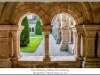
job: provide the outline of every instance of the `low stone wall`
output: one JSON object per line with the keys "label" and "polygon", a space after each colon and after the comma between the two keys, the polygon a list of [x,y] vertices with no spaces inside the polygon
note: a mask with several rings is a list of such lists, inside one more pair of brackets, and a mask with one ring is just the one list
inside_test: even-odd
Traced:
{"label": "low stone wall", "polygon": [[45,62],[41,61],[43,62],[33,61],[16,61],[11,63],[14,63],[12,64],[13,66],[11,67],[16,68],[80,68],[83,66],[81,64],[83,63],[79,61],[59,61],[55,62],[57,61],[53,62]]}

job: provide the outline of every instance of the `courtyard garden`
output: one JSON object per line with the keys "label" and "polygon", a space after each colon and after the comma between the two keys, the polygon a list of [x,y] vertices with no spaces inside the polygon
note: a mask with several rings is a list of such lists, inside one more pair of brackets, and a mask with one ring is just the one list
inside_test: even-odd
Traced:
{"label": "courtyard garden", "polygon": [[35,32],[34,33],[30,33],[29,29],[29,25],[27,15],[22,21],[21,25],[25,27],[24,28],[21,33],[20,38],[20,52],[31,52],[29,53],[34,52],[35,52],[43,39],[44,35],[42,33],[42,28],[40,27],[41,23],[40,19],[37,19],[35,27]]}
{"label": "courtyard garden", "polygon": [[21,47],[20,50],[22,52],[35,52],[38,47],[43,39],[44,35],[45,34],[40,35],[30,34],[30,44],[29,42],[28,46],[24,47]]}

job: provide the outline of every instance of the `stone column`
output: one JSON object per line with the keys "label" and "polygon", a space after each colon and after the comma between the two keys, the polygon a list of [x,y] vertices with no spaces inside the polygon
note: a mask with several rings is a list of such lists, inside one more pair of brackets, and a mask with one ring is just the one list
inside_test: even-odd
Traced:
{"label": "stone column", "polygon": [[72,42],[74,45],[72,52],[74,54],[76,54],[75,49],[77,48],[75,48],[76,46],[75,41],[76,43],[76,28],[74,27],[72,27],[72,31],[73,35],[72,34],[73,41]]}
{"label": "stone column", "polygon": [[83,25],[77,25],[75,26],[76,28],[76,40],[75,38],[76,42],[75,45],[76,43],[75,47],[76,45],[75,50],[76,51],[75,56],[77,61],[82,61],[83,59],[81,55],[82,47],[81,43],[82,44],[81,36],[82,38],[83,29]]}
{"label": "stone column", "polygon": [[[11,59],[14,55],[14,50],[17,49],[13,46],[17,45],[13,42],[12,34],[13,36],[12,32],[10,31],[15,30],[13,31],[17,30],[15,31],[17,32],[18,28],[21,28],[16,25],[0,25],[0,67],[7,68],[12,67],[11,63]],[[18,41],[20,40],[15,40]],[[15,34],[14,35],[16,35],[16,33]]]}
{"label": "stone column", "polygon": [[96,51],[95,41],[96,39],[96,34],[99,29],[100,31],[99,27],[100,29],[100,26],[98,25],[84,25],[84,30],[86,39],[85,37],[85,44],[84,42],[85,46],[85,55],[83,65],[83,67],[87,67],[90,68],[94,67],[98,67],[97,63],[97,59],[95,51]]}
{"label": "stone column", "polygon": [[53,26],[52,29],[52,34],[54,37],[56,41],[57,33],[57,29],[56,31],[57,25],[56,21],[55,19],[52,25]]}
{"label": "stone column", "polygon": [[51,60],[49,56],[49,35],[52,28],[52,26],[50,25],[41,25],[41,27],[43,31],[45,36],[44,38],[45,46],[44,44],[45,48],[45,58],[44,56],[43,61],[50,61]]}
{"label": "stone column", "polygon": [[13,51],[12,61],[18,61],[18,57],[19,59],[21,55],[20,54],[20,34],[22,30],[22,29],[25,27],[21,26],[15,30],[10,30],[10,31],[12,34],[12,45],[13,49],[12,47]]}
{"label": "stone column", "polygon": [[63,51],[68,49],[69,36],[69,28],[67,27],[61,27],[62,34],[62,38],[60,50]]}
{"label": "stone column", "polygon": [[57,29],[56,27],[57,33],[56,40],[56,44],[60,44],[61,42],[61,28],[60,30],[61,25],[60,14],[57,18]]}
{"label": "stone column", "polygon": [[7,68],[11,67],[11,63],[9,55],[10,54],[9,43],[9,31],[6,26],[1,25],[0,28],[0,67],[3,68]]}
{"label": "stone column", "polygon": [[57,29],[57,35],[56,40],[56,44],[60,44],[61,42],[61,31],[60,27],[58,28]]}
{"label": "stone column", "polygon": [[72,43],[72,34],[71,27],[69,27],[69,43]]}
{"label": "stone column", "polygon": [[[98,31],[98,37],[97,37],[98,40],[97,40],[97,58],[98,58],[98,65],[100,65],[100,31]],[[100,66],[99,66],[100,67]]]}

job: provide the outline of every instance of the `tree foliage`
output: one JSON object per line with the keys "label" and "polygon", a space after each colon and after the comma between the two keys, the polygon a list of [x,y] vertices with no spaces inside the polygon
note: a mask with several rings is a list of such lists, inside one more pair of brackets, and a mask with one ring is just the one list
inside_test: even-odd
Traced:
{"label": "tree foliage", "polygon": [[24,27],[24,28],[21,33],[20,38],[20,46],[24,47],[28,45],[30,41],[30,39],[29,34],[30,34],[28,21],[27,16],[22,20],[21,26],[22,24]]}
{"label": "tree foliage", "polygon": [[42,28],[39,26],[41,26],[41,22],[39,18],[36,23],[35,30],[35,34],[38,35],[42,35]]}

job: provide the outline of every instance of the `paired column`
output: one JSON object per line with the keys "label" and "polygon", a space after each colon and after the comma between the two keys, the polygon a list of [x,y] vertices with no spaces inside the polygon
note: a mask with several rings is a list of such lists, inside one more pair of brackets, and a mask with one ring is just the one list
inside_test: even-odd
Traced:
{"label": "paired column", "polygon": [[76,43],[75,45],[76,41],[76,28],[74,27],[70,29],[72,29],[72,37],[71,35],[72,39],[71,42],[74,44],[73,47],[72,53],[75,54],[76,53],[75,48],[76,50]]}
{"label": "paired column", "polygon": [[82,47],[83,49],[82,44],[83,43],[81,38],[84,36],[82,36],[83,32],[83,25],[77,25],[75,26],[76,28],[76,32],[75,41],[76,39],[75,44],[75,56],[77,61],[82,61],[83,59],[81,55],[82,50],[83,51]]}
{"label": "paired column", "polygon": [[60,14],[57,18],[57,25],[56,32],[57,30],[56,35],[57,35],[56,38],[56,44],[60,44],[61,42],[61,28],[60,30],[61,25]]}
{"label": "paired column", "polygon": [[[98,40],[97,40],[97,58],[98,58],[98,65],[100,65],[100,31],[98,31],[98,37],[97,37]],[[99,66],[100,67],[100,66]]]}
{"label": "paired column", "polygon": [[21,55],[20,54],[20,34],[22,30],[24,27],[23,26],[19,26],[21,27],[17,28],[17,30],[12,30],[10,31],[12,35],[12,41],[11,45],[12,49],[11,47],[13,53],[12,60],[13,61],[18,61],[18,57],[19,59]]}
{"label": "paired column", "polygon": [[56,40],[56,44],[60,44],[61,42],[61,31],[60,27],[58,28],[57,29],[57,35]]}
{"label": "paired column", "polygon": [[84,45],[85,44],[83,47],[85,47],[85,56],[84,54],[85,57],[84,58],[83,67],[88,67],[89,68],[94,67],[98,67],[97,62],[96,49],[96,43],[95,43],[97,39],[96,38],[96,34],[99,29],[100,31],[99,27],[100,29],[100,26],[98,25],[84,25],[85,39]]}
{"label": "paired column", "polygon": [[45,55],[43,61],[50,61],[51,59],[50,60],[49,49],[49,35],[51,31],[52,27],[51,25],[41,25],[43,31],[45,36],[44,35],[44,39],[45,45],[44,44],[45,50]]}
{"label": "paired column", "polygon": [[60,48],[61,51],[68,50],[69,37],[69,28],[67,27],[61,27],[62,35],[61,47]]}
{"label": "paired column", "polygon": [[19,46],[21,45],[18,46],[19,43],[17,42],[19,42],[18,37],[17,38],[19,32],[18,32],[20,28],[21,27],[19,27],[16,25],[0,25],[0,67],[4,67],[2,68],[6,67],[4,68],[12,67],[11,63],[11,59],[14,57],[17,57],[17,54],[19,49],[17,48],[21,48]]}
{"label": "paired column", "polygon": [[8,28],[2,25],[0,27],[0,67],[3,68],[7,68],[11,67],[11,63],[9,55],[10,54],[9,43],[9,30],[7,29]]}

